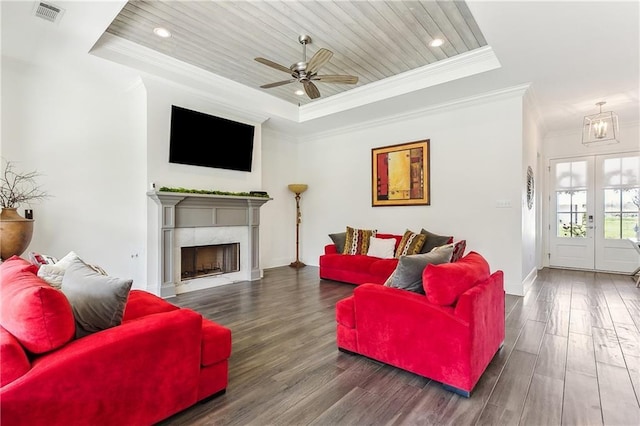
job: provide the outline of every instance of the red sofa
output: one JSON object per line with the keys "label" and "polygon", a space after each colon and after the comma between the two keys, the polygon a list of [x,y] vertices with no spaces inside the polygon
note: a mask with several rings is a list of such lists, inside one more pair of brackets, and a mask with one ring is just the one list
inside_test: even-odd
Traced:
{"label": "red sofa", "polygon": [[367,283],[356,287],[352,295],[337,302],[336,307],[337,335],[337,345],[340,350],[365,356],[440,382],[448,389],[468,397],[493,357],[503,344],[505,335],[505,294],[503,286],[503,271],[497,271],[491,274],[486,260],[476,252],[471,252],[456,262],[437,265],[428,265],[423,272],[423,284],[426,295],[400,289]]}
{"label": "red sofa", "polygon": [[22,425],[152,425],[204,399],[224,393],[228,382],[228,361],[231,351],[231,333],[229,329],[204,318],[193,310],[180,308],[146,291],[130,290],[122,324],[76,339],[74,335],[74,320],[72,310],[62,291],[50,286],[36,275],[37,268],[23,259],[15,257],[0,264],[0,359],[1,363],[0,386],[0,422],[3,426]]}
{"label": "red sofa", "polygon": [[[363,255],[351,255],[338,253],[335,244],[329,244],[324,247],[324,254],[319,257],[319,274],[320,278],[344,282],[357,285],[368,283],[383,284],[395,270],[398,263],[398,258],[389,258],[385,259]],[[392,238],[396,239],[395,247],[397,248],[403,236],[399,235],[377,233],[376,238]]]}

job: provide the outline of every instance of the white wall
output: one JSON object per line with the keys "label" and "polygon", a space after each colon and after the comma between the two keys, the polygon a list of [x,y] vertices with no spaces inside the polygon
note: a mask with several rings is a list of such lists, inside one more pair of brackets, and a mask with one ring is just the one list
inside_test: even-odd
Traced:
{"label": "white wall", "polygon": [[[521,198],[520,202],[522,214],[522,280],[526,283],[531,283],[537,275],[537,266],[540,262],[540,251],[537,245],[537,237],[539,229],[539,221],[540,211],[537,193],[540,189],[535,187],[540,181],[540,150],[542,145],[535,107],[526,96],[523,106],[523,134]],[[534,203],[530,210],[527,204],[527,168],[532,167],[534,178]]]}
{"label": "white wall", "polygon": [[[146,170],[145,147],[137,142],[144,117],[140,115],[140,89],[136,86],[114,85],[112,79],[103,79],[104,73],[76,72],[76,68],[45,67],[26,64],[10,58],[2,57],[2,158],[16,162],[22,171],[36,170],[43,175],[39,182],[52,197],[32,206],[36,222],[33,239],[26,251],[37,251],[59,257],[73,251],[88,262],[100,265],[110,274],[133,279],[135,288],[145,288],[144,257],[137,251],[143,248],[146,235],[145,199],[138,194],[144,191]],[[122,81],[132,83],[131,76],[122,76]],[[28,206],[19,206],[21,211]]]}
{"label": "white wall", "polygon": [[[523,123],[522,93],[489,97],[469,104],[427,112],[379,124],[372,123],[344,132],[301,143],[299,178],[310,187],[303,197],[302,214],[302,262],[318,266],[318,257],[330,240],[326,234],[343,231],[346,226],[377,229],[381,232],[402,233],[407,229],[418,231],[423,228],[438,234],[451,234],[457,239],[466,239],[468,251],[477,251],[487,258],[492,270],[502,269],[505,273],[505,287],[510,294],[522,294],[521,237],[522,161],[522,127]],[[371,192],[371,149],[405,142],[430,139],[431,206],[372,207]],[[507,200],[511,208],[496,208],[498,200]]]}
{"label": "white wall", "polygon": [[[262,157],[263,161],[263,189],[274,199],[261,206],[261,227],[260,231],[261,253],[261,265],[265,268],[275,267],[289,264],[295,260],[295,203],[294,194],[288,190],[287,185],[293,183],[308,183],[300,175],[299,159],[302,155],[299,143],[293,137],[270,130],[268,121],[263,127]],[[303,224],[307,221],[306,202],[307,192],[302,195],[301,203],[302,217]],[[301,240],[305,242],[304,228],[301,227]]]}

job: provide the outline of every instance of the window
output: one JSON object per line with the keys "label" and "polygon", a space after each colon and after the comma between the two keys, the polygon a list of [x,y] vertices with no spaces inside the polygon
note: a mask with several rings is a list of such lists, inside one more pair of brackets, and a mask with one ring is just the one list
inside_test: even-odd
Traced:
{"label": "window", "polygon": [[587,180],[587,165],[585,161],[558,163],[556,169],[556,228],[558,237],[579,238],[586,238],[587,202],[587,192],[586,188]]}
{"label": "window", "polygon": [[604,238],[609,239],[623,239],[635,237],[639,224],[640,198],[640,157],[624,157],[618,158],[606,159],[603,164],[604,218]]}

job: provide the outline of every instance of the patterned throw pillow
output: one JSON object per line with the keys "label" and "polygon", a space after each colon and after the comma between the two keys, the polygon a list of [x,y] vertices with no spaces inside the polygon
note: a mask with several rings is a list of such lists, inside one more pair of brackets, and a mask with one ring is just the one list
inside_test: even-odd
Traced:
{"label": "patterned throw pillow", "polygon": [[463,257],[466,247],[466,240],[460,240],[453,243],[454,248],[453,253],[451,258],[451,262],[455,262],[459,260]]}
{"label": "patterned throw pillow", "polygon": [[466,240],[460,240],[455,242],[436,247],[431,250],[431,252],[436,252],[442,250],[447,250],[451,249],[451,255],[450,262],[455,262],[459,260],[463,257],[466,247]]}
{"label": "patterned throw pillow", "polygon": [[[38,270],[37,275],[55,288],[60,289],[62,285],[63,278],[66,270],[69,266],[77,261],[84,261],[73,251],[70,252],[54,264],[41,265]],[[85,264],[101,275],[108,275],[99,265],[86,264],[86,261]]]}
{"label": "patterned throw pillow", "polygon": [[366,255],[368,251],[371,237],[376,236],[377,230],[358,229],[347,226],[346,231],[346,237],[343,254],[356,255]]}
{"label": "patterned throw pillow", "polygon": [[404,255],[411,255],[420,253],[420,251],[427,237],[423,234],[413,232],[409,230],[406,230],[401,241],[400,242],[396,251],[395,257],[399,258]]}

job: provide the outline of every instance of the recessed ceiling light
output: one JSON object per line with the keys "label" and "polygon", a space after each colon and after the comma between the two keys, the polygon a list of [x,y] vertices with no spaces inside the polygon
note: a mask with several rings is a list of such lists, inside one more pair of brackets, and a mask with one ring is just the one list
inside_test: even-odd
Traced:
{"label": "recessed ceiling light", "polygon": [[434,39],[428,44],[432,47],[438,47],[442,45],[443,45],[444,41],[442,39],[438,38]]}
{"label": "recessed ceiling light", "polygon": [[305,92],[303,90],[299,89],[294,92],[294,93],[299,96],[305,95],[304,94]]}
{"label": "recessed ceiling light", "polygon": [[157,27],[153,29],[154,34],[158,36],[163,38],[167,38],[171,37],[172,34],[171,33],[168,29],[161,27]]}

